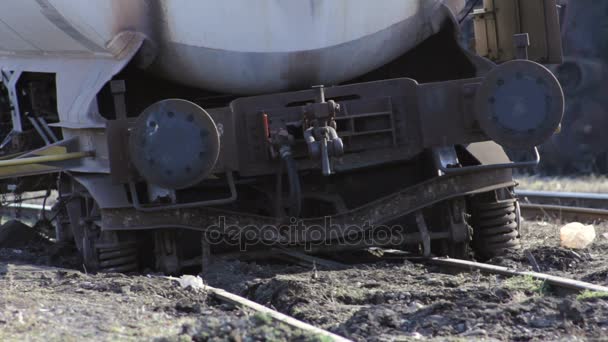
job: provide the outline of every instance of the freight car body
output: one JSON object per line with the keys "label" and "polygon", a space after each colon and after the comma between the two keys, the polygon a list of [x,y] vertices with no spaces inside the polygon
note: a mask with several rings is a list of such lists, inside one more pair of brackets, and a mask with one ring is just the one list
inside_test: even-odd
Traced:
{"label": "freight car body", "polygon": [[553,68],[565,91],[567,105],[561,132],[541,147],[543,157],[542,170],[547,173],[573,174],[606,173],[608,169],[608,152],[602,127],[605,127],[608,114],[608,102],[605,95],[608,90],[607,76],[608,72],[608,28],[606,19],[608,15],[608,2],[580,1],[562,1],[561,12],[565,62]]}
{"label": "freight car body", "polygon": [[[530,61],[514,61],[499,66],[461,51],[455,41],[456,14],[464,7],[461,1],[340,0],[336,1],[239,0],[217,1],[125,1],[9,0],[2,3],[0,40],[2,79],[2,120],[4,161],[0,161],[0,175],[17,193],[29,187],[50,187],[54,182],[33,182],[26,176],[58,174],[57,239],[74,239],[89,269],[129,271],[154,259],[156,267],[171,274],[209,251],[220,252],[235,248],[261,248],[278,245],[324,252],[381,245],[462,256],[467,255],[472,240],[478,255],[491,256],[517,244],[519,214],[512,190],[511,169],[538,161],[511,161],[500,145],[531,149],[554,133],[563,113],[563,96],[559,83],[547,69]],[[403,77],[415,75],[425,84]],[[259,94],[247,98],[234,94]],[[309,88],[318,83],[332,86]],[[140,248],[147,242],[155,248]]]}

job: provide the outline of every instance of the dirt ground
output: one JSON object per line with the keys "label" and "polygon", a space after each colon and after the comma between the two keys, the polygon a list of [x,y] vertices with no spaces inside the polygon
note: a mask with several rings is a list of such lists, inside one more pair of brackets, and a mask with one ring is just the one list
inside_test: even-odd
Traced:
{"label": "dirt ground", "polygon": [[[450,274],[436,268],[399,260],[357,265],[345,270],[315,269],[278,263],[245,262],[217,259],[204,281],[212,286],[224,288],[312,324],[358,341],[427,340],[595,340],[608,338],[608,299],[594,296],[558,293],[543,283],[527,278],[506,278],[475,273]],[[213,340],[313,340],[317,339],[272,323],[269,318],[217,303],[203,292],[180,288],[175,282],[156,275],[87,274],[80,271],[78,258],[69,247],[58,247],[39,242],[24,248],[0,249],[0,340],[194,340],[198,341]],[[543,272],[570,276],[598,284],[608,285],[608,224],[597,224],[597,239],[588,249],[573,251],[559,247],[559,222],[525,221],[522,229],[523,249],[506,257],[497,258],[491,262],[524,270],[533,268],[524,251],[530,251]]]}
{"label": "dirt ground", "polygon": [[38,243],[21,249],[0,249],[0,341],[81,341],[85,340],[104,341],[191,341],[247,341],[274,340],[317,341],[321,339],[273,322],[269,316],[250,312],[221,303],[208,296],[204,290],[181,287],[177,282],[157,275],[89,274],[77,270],[77,257],[71,257],[69,252]]}
{"label": "dirt ground", "polygon": [[[467,340],[471,339],[492,340],[583,340],[608,338],[608,298],[593,298],[588,294],[581,295],[557,293],[546,285],[529,278],[504,278],[491,275],[463,273],[448,274],[432,267],[400,261],[357,266],[351,269],[318,271],[289,269],[280,274],[268,274],[268,270],[237,262],[227,262],[220,266],[230,272],[232,278],[209,278],[210,282],[227,288],[300,319],[357,341],[378,341],[430,339],[439,340]],[[608,286],[608,238],[601,236],[608,231],[608,225],[598,225],[598,240],[586,250],[572,251],[559,247],[557,223],[524,222],[524,241],[522,250],[506,257],[498,258],[490,262],[525,270],[533,269],[524,252],[532,254],[543,272],[568,276]]]}

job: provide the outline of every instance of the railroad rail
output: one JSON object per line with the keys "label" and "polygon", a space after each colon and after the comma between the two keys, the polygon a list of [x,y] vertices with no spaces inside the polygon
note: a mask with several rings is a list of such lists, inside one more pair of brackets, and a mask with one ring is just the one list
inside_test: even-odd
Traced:
{"label": "railroad rail", "polygon": [[[211,296],[222,302],[242,308],[248,309],[268,316],[273,320],[287,325],[291,327],[305,332],[315,336],[321,337],[322,340],[326,340],[338,342],[352,342],[352,341],[323,329],[314,326],[274,310],[245,298],[219,288],[212,287],[204,283],[201,288]],[[179,282],[181,278],[169,277],[160,277],[165,279],[174,280]]]}
{"label": "railroad rail", "polygon": [[315,335],[337,342],[353,342],[350,340],[296,319],[242,297],[221,289],[205,286],[205,290],[209,292],[214,297],[220,300],[237,306],[246,308],[268,315],[274,320],[288,325],[292,327],[309,333]]}
{"label": "railroad rail", "polygon": [[[573,279],[539,272],[529,271],[520,271],[501,266],[467,260],[439,257],[426,258],[416,257],[412,258],[403,256],[403,259],[441,266],[462,269],[468,271],[479,271],[483,273],[495,274],[509,277],[528,276],[541,281],[558,288],[576,292],[589,291],[608,293],[608,287],[594,284]],[[406,252],[390,250],[384,252],[405,255]]]}
{"label": "railroad rail", "polygon": [[542,191],[522,190],[516,190],[516,194],[519,198],[522,215],[529,218],[533,218],[541,216],[548,216],[554,218],[559,218],[565,220],[594,221],[601,220],[608,220],[608,194],[572,192]]}
{"label": "railroad rail", "polygon": [[478,270],[484,273],[498,274],[500,275],[512,277],[521,276],[528,276],[546,282],[547,284],[568,290],[572,290],[580,292],[585,291],[592,291],[608,293],[608,287],[594,284],[573,279],[538,272],[513,270],[506,267],[459,259],[441,258],[430,258],[423,261],[432,264],[470,270]]}

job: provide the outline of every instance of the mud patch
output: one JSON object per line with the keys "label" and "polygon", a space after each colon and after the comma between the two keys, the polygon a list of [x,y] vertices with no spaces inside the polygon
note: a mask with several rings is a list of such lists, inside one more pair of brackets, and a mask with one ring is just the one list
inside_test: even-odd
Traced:
{"label": "mud patch", "polygon": [[531,254],[534,256],[540,267],[544,271],[556,270],[563,271],[568,271],[573,269],[582,267],[590,262],[592,258],[586,251],[578,252],[560,247],[545,247],[544,246],[530,250]]}
{"label": "mud patch", "polygon": [[608,268],[605,268],[605,269],[594,272],[592,272],[589,274],[583,277],[582,280],[596,284],[608,286]]}
{"label": "mud patch", "polygon": [[379,264],[374,266],[348,270],[319,272],[316,278],[313,272],[306,272],[295,275],[279,275],[269,280],[264,280],[248,293],[251,298],[293,316],[358,341],[381,341],[407,338],[442,339],[451,337],[508,340],[526,340],[535,339],[552,340],[580,336],[597,338],[608,332],[608,301],[598,299],[593,303],[576,300],[576,296],[562,297],[543,292],[543,287],[524,279],[515,285],[513,281],[499,277],[476,274],[465,274],[449,275],[430,271],[425,267],[409,264],[399,265]]}

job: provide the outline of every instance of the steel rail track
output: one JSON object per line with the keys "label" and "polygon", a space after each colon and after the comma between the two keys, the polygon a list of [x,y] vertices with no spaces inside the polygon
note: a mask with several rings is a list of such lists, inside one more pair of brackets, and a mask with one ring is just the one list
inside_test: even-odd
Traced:
{"label": "steel rail track", "polygon": [[[322,340],[326,340],[338,342],[352,342],[352,341],[343,337],[320,328],[314,326],[274,310],[245,298],[224,290],[222,289],[212,287],[205,284],[201,289],[221,302],[222,302],[255,311],[256,312],[267,315],[273,319],[271,320],[285,324],[293,328],[298,329],[311,334],[322,338]],[[166,279],[179,281],[179,278],[171,277],[160,277]]]}
{"label": "steel rail track", "polygon": [[211,295],[220,300],[237,306],[246,308],[268,315],[274,320],[288,325],[292,327],[333,341],[340,342],[352,342],[352,341],[323,329],[311,325],[276,311],[247,299],[223,290],[207,286],[205,288]]}
{"label": "steel rail track", "polygon": [[515,194],[520,198],[520,207],[524,216],[530,218],[542,216],[546,216],[568,220],[594,221],[601,220],[608,220],[608,194],[569,192],[517,190],[516,190]]}
{"label": "steel rail track", "polygon": [[468,270],[478,270],[485,273],[497,274],[510,277],[523,276],[529,276],[560,288],[581,292],[586,290],[589,291],[603,292],[608,293],[608,287],[594,284],[573,279],[538,272],[526,271],[519,271],[500,266],[459,259],[441,258],[432,258],[423,260],[424,262],[436,265],[452,267]]}

